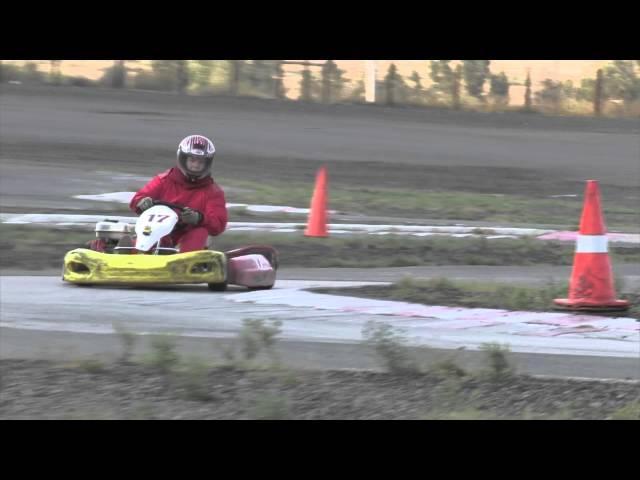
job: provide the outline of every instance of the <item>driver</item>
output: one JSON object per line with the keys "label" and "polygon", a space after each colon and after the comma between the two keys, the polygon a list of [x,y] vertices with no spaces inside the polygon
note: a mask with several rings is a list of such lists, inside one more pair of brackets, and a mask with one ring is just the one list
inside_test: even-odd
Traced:
{"label": "driver", "polygon": [[224,232],[227,224],[228,218],[224,192],[211,176],[211,168],[216,149],[211,140],[201,135],[189,135],[180,142],[177,152],[177,166],[155,176],[132,197],[129,207],[138,214],[153,206],[153,201],[163,201],[187,207],[179,214],[183,229],[179,223],[170,236],[172,245],[165,241],[161,246],[173,246],[178,245],[181,253],[206,249],[208,235],[217,236]]}

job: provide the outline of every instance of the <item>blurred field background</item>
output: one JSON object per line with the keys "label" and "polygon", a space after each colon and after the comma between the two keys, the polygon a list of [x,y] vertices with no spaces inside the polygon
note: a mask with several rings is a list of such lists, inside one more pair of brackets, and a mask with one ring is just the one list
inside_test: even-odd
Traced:
{"label": "blurred field background", "polygon": [[[388,105],[409,105],[431,107],[449,107],[483,111],[524,110],[554,115],[640,116],[640,60],[376,60],[376,103]],[[82,86],[117,86],[145,90],[177,91],[190,94],[226,94],[330,103],[364,103],[366,61],[359,60],[32,60],[2,61],[2,81],[33,83],[46,82]],[[596,93],[597,71],[602,70],[602,92]],[[599,107],[593,106],[597,95]]]}

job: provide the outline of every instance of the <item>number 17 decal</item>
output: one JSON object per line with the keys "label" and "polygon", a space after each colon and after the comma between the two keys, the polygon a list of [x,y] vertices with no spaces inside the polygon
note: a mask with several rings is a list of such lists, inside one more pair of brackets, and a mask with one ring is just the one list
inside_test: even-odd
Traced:
{"label": "number 17 decal", "polygon": [[[159,223],[160,223],[170,216],[168,215],[157,215],[159,219],[158,222]],[[151,223],[156,215],[157,214],[151,214],[149,217],[148,221]]]}

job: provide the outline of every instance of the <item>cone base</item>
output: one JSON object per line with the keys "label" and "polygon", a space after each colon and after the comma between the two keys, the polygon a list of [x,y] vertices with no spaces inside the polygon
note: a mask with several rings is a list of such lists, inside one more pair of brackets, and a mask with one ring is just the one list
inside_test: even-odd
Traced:
{"label": "cone base", "polygon": [[630,305],[629,301],[625,300],[615,300],[608,302],[593,304],[583,301],[579,301],[567,299],[554,299],[554,308],[559,310],[582,311],[609,312],[612,311],[624,311],[628,309]]}
{"label": "cone base", "polygon": [[324,238],[329,237],[328,233],[313,233],[305,231],[304,234],[304,236],[311,237],[322,237]]}

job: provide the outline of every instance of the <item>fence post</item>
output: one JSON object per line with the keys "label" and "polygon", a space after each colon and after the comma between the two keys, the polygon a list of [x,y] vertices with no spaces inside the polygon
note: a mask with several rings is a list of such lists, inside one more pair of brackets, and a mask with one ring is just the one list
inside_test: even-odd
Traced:
{"label": "fence post", "polygon": [[185,91],[189,83],[189,75],[187,61],[185,60],[177,60],[176,62],[177,90],[179,94],[183,94]]}
{"label": "fence post", "polygon": [[50,82],[54,85],[59,85],[60,83],[61,76],[60,72],[60,68],[61,60],[51,60],[50,63]]}
{"label": "fence post", "polygon": [[301,89],[300,100],[307,102],[312,101],[312,74],[307,65],[305,65],[302,74],[301,85]]}
{"label": "fence post", "polygon": [[527,77],[525,81],[526,90],[525,91],[525,103],[524,108],[526,112],[530,112],[531,110],[532,103],[531,98],[531,85],[530,72],[528,69],[527,73]]}
{"label": "fence post", "polygon": [[452,91],[452,105],[455,110],[458,110],[460,107],[460,91],[462,72],[462,66],[458,64],[453,74]]}
{"label": "fence post", "polygon": [[386,91],[386,104],[390,106],[392,106],[395,104],[395,100],[394,96],[395,84],[393,76],[392,78],[387,78],[385,83]]}
{"label": "fence post", "polygon": [[230,60],[231,64],[231,72],[229,82],[229,93],[232,95],[238,95],[239,87],[240,76],[241,74],[240,69],[241,71],[240,61],[236,60]]}
{"label": "fence post", "polygon": [[594,88],[594,116],[601,116],[602,91],[603,81],[603,72],[601,68],[597,72],[596,82]]}
{"label": "fence post", "polygon": [[275,68],[275,80],[274,84],[275,88],[275,99],[282,99],[286,98],[284,87],[283,79],[284,77],[284,73],[282,61],[276,61]]}
{"label": "fence post", "polygon": [[336,67],[334,62],[332,60],[328,60],[322,67],[321,74],[321,83],[322,87],[321,94],[321,102],[327,104],[332,102],[333,90],[333,85]]}
{"label": "fence post", "polygon": [[124,88],[125,84],[126,73],[125,62],[124,60],[116,60],[113,67],[112,74],[112,88]]}
{"label": "fence post", "polygon": [[389,67],[388,72],[384,80],[386,97],[385,100],[387,105],[392,106],[395,104],[395,93],[397,81],[398,74],[397,73],[397,67],[392,63]]}

